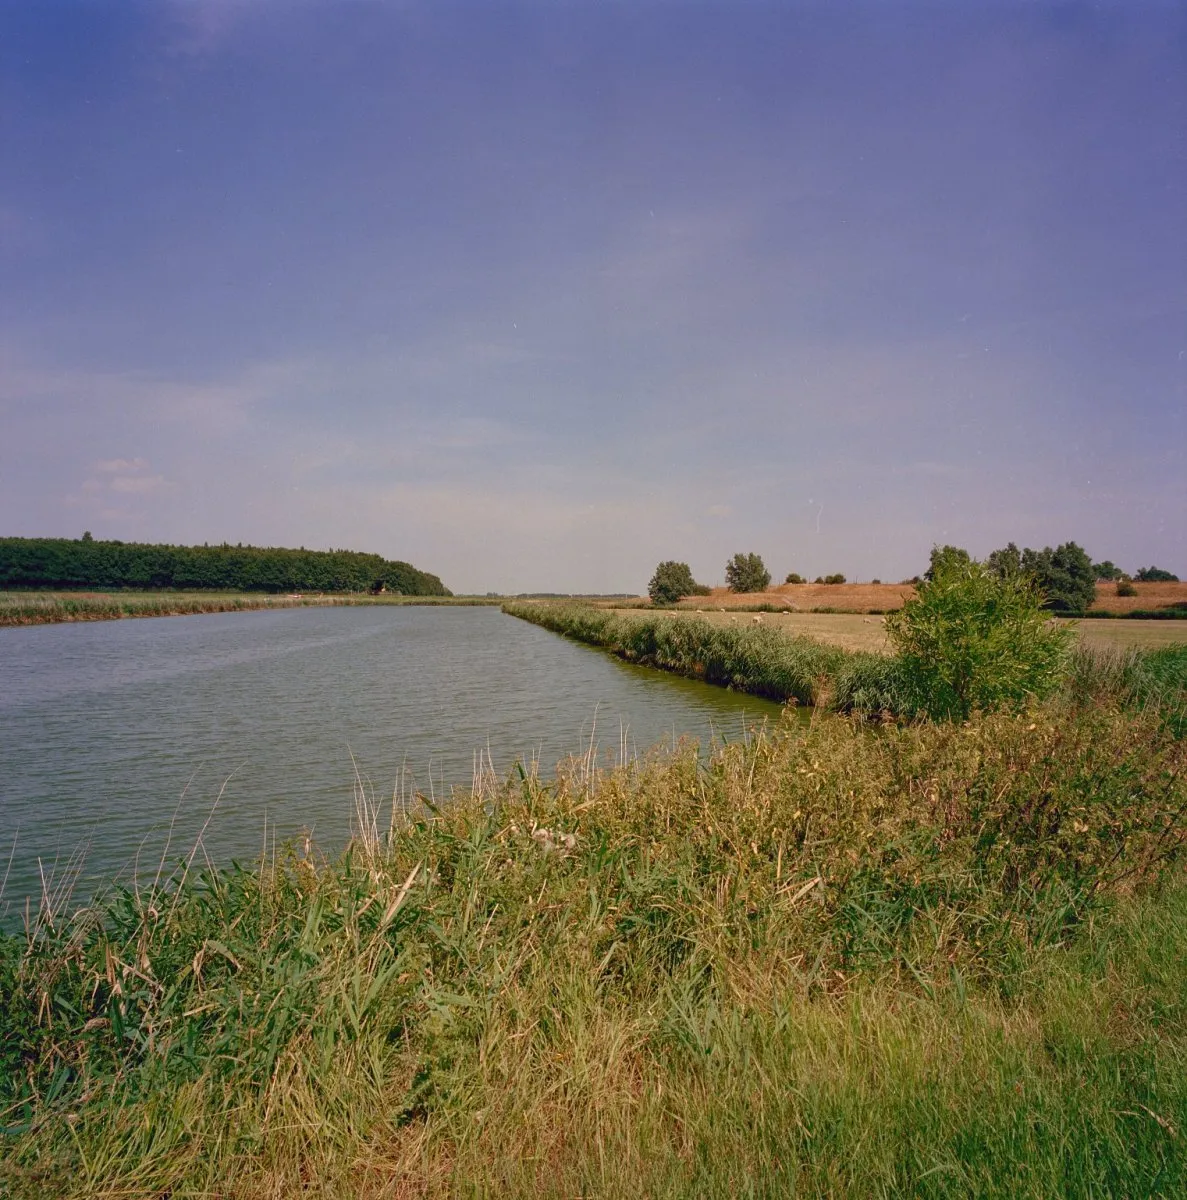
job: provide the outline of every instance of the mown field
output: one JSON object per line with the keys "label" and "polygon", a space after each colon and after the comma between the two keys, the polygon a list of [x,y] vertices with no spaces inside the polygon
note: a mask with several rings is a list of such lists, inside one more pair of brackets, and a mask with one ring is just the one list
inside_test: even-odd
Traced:
{"label": "mown field", "polygon": [[[733,611],[707,608],[705,599],[700,609],[681,608],[670,610],[672,614],[697,615],[717,626],[755,626],[755,617],[761,616],[761,626],[795,636],[803,636],[848,650],[889,654],[891,648],[886,637],[884,621],[880,615],[864,616],[852,613],[773,612],[753,613],[737,608]],[[1080,619],[1076,624],[1081,643],[1097,647],[1149,649],[1187,644],[1187,621]],[[639,618],[650,611],[639,609],[611,609],[618,615]]]}

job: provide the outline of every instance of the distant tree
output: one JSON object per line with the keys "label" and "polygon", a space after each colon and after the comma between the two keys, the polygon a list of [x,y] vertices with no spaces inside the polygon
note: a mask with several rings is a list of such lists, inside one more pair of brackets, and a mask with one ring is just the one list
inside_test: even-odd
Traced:
{"label": "distant tree", "polygon": [[964,566],[970,563],[971,559],[968,551],[952,545],[946,545],[942,547],[933,545],[930,556],[930,565],[924,577],[928,580],[933,579],[938,568],[944,565]]}
{"label": "distant tree", "polygon": [[785,579],[785,584],[803,584],[806,582],[804,577],[794,572],[790,572]]}
{"label": "distant tree", "polygon": [[881,585],[881,581],[879,578],[875,578],[870,581],[871,585]]}
{"label": "distant tree", "polygon": [[1124,572],[1108,559],[1092,565],[1095,579],[1102,581],[1118,581],[1123,578]]}
{"label": "distant tree", "polygon": [[748,554],[738,553],[726,564],[726,578],[729,589],[738,593],[762,592],[770,585],[771,577],[759,555],[752,553]]}
{"label": "distant tree", "polygon": [[1005,548],[993,551],[986,560],[986,565],[1000,578],[1008,578],[1020,574],[1022,570],[1022,553],[1014,542],[1010,542]]}
{"label": "distant tree", "polygon": [[659,564],[649,584],[648,592],[653,604],[668,604],[675,603],[683,597],[694,593],[697,587],[688,564],[669,560]]}
{"label": "distant tree", "polygon": [[1085,551],[1074,542],[1067,542],[1053,549],[1046,547],[1041,551],[1027,549],[1022,552],[1021,561],[1022,570],[1033,579],[1045,597],[1044,606],[1052,611],[1070,614],[1082,613],[1091,605],[1095,597],[1095,577],[1091,560]]}
{"label": "distant tree", "polygon": [[834,585],[843,584],[847,581],[845,575],[840,573],[835,573],[823,577],[823,583],[826,585]]}
{"label": "distant tree", "polygon": [[1139,569],[1135,576],[1136,580],[1142,582],[1179,582],[1178,576],[1168,571],[1154,566]]}

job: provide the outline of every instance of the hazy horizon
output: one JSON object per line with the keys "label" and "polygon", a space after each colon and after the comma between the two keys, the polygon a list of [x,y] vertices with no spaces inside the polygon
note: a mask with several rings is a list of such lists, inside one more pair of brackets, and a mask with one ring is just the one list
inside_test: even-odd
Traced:
{"label": "hazy horizon", "polygon": [[0,535],[350,548],[408,561],[460,592],[642,592],[659,560],[685,560],[703,583],[719,584],[733,552],[760,552],[778,583],[789,572],[896,581],[923,571],[932,544],[955,543],[980,556],[1010,541],[1037,547],[1073,540],[1130,572],[1153,563],[1187,577],[1187,294],[1187,7],[1153,0],[1097,4],[775,3],[281,3],[240,0],[84,5],[0,5]]}

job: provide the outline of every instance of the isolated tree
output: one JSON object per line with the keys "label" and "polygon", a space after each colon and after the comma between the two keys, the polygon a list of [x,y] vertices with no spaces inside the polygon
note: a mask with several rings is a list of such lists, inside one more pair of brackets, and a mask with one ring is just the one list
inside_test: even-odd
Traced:
{"label": "isolated tree", "polygon": [[1139,569],[1135,576],[1138,581],[1145,582],[1178,582],[1178,576],[1166,570],[1153,566]]}
{"label": "isolated tree", "polygon": [[928,579],[920,583],[917,595],[885,618],[888,634],[898,650],[902,675],[919,709],[935,719],[966,720],[974,710],[1021,707],[1032,698],[1045,696],[1057,686],[1074,633],[1069,627],[1054,627],[1042,611],[1042,596],[1032,577],[1025,573],[999,574],[984,563],[941,555]]}
{"label": "isolated tree", "polygon": [[763,592],[770,585],[771,577],[759,555],[754,553],[746,554],[738,553],[726,564],[726,581],[730,590],[739,593]]}
{"label": "isolated tree", "polygon": [[1096,579],[1102,581],[1120,581],[1124,576],[1124,572],[1109,559],[1093,564],[1093,572]]}
{"label": "isolated tree", "polygon": [[794,572],[790,572],[785,579],[785,584],[803,584],[806,582],[803,576]]}
{"label": "isolated tree", "polygon": [[675,603],[685,596],[695,594],[697,586],[688,564],[674,561],[666,561],[659,564],[649,584],[648,592],[653,604],[668,604]]}

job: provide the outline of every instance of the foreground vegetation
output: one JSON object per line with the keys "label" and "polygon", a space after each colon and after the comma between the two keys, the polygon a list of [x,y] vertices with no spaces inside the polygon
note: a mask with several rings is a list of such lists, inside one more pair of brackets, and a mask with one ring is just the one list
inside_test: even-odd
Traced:
{"label": "foreground vegetation", "polygon": [[24,937],[0,940],[0,1188],[15,1196],[570,1195],[1178,1195],[1187,1190],[1187,889],[1183,876],[1187,749],[1156,717],[1087,698],[958,724],[893,727],[877,734],[836,717],[783,725],[703,759],[691,749],[598,772],[588,757],[546,782],[527,773],[389,823],[364,804],[354,848],[332,864],[298,852],[256,868],[188,874],[70,916],[43,912]]}
{"label": "foreground vegetation", "polygon": [[439,578],[401,561],[384,560],[381,556],[342,550],[322,551],[230,545],[179,546],[95,540],[88,532],[81,539],[41,538],[0,538],[0,588],[88,589],[159,588],[260,592],[396,592],[407,595],[451,595]]}

